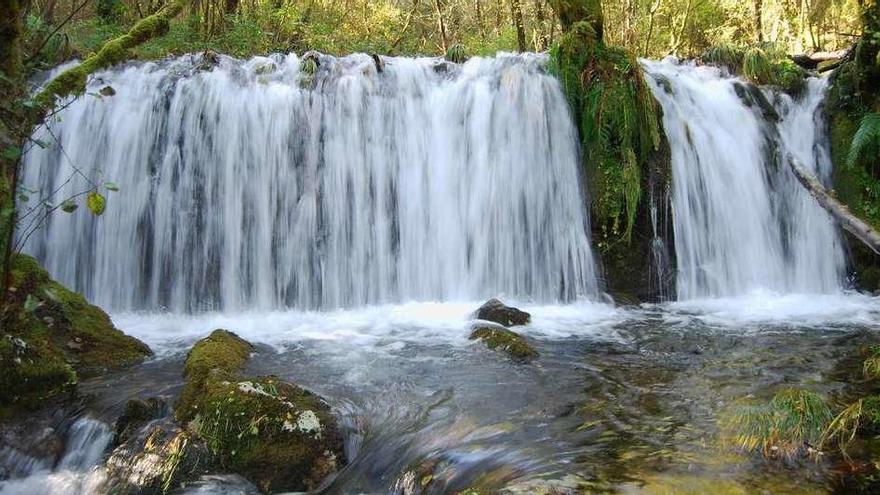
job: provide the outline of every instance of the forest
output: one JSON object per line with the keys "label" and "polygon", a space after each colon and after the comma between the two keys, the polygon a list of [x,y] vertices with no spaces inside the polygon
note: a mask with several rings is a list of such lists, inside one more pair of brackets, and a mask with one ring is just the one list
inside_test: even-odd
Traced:
{"label": "forest", "polygon": [[880,20],[877,0],[0,0],[0,494],[140,494],[383,493],[399,495],[862,493],[880,492]]}

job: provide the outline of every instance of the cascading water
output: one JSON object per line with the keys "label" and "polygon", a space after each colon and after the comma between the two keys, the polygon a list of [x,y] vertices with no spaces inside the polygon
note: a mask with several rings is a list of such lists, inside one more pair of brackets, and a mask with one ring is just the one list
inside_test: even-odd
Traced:
{"label": "cascading water", "polygon": [[[383,58],[381,66],[366,54],[337,59],[323,57],[312,82],[296,56],[276,56],[242,62],[224,57],[214,70],[198,68],[201,57],[185,57],[168,62],[140,64],[101,74],[91,82],[91,93],[110,84],[116,96],[100,98],[84,97],[70,105],[40,138],[63,145],[34,150],[26,156],[24,185],[64,199],[105,180],[119,184],[102,218],[79,210],[70,217],[57,213],[27,239],[25,250],[36,255],[57,279],[87,294],[93,302],[115,310],[165,308],[173,311],[289,307],[339,307],[410,300],[481,298],[500,293],[540,301],[570,300],[597,293],[578,167],[578,142],[560,86],[543,69],[545,57],[533,55],[476,58],[460,66],[429,59]],[[18,236],[29,234],[26,220]]]}
{"label": "cascading water", "polygon": [[677,290],[679,299],[743,295],[760,289],[784,293],[832,293],[841,291],[845,265],[843,248],[833,220],[796,181],[785,161],[790,154],[827,184],[832,169],[824,137],[821,109],[827,81],[811,78],[799,100],[767,89],[758,89],[715,68],[668,60],[660,62],[643,61],[652,90],[664,110],[663,124],[672,151],[674,232],[678,269]]}

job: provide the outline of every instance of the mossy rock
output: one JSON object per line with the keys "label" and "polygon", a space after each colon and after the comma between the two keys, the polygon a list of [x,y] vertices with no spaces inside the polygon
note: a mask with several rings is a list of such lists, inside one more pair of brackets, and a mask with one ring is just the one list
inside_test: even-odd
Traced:
{"label": "mossy rock", "polygon": [[516,361],[527,362],[539,356],[538,352],[519,334],[508,329],[498,326],[477,326],[470,335],[470,340],[482,340],[490,349],[505,353]]}
{"label": "mossy rock", "polygon": [[317,396],[292,384],[271,376],[227,381],[215,373],[206,380],[202,395],[196,400],[198,413],[190,424],[190,429],[205,442],[221,468],[238,474],[250,480],[265,492],[314,490],[326,476],[336,471],[343,458],[343,440],[328,405]]}
{"label": "mossy rock", "polygon": [[88,303],[83,296],[68,289],[50,278],[33,257],[15,253],[12,258],[11,283],[7,305],[0,317],[0,322],[6,334],[0,346],[0,404],[26,404],[64,389],[76,382],[78,378],[94,376],[108,370],[139,362],[152,354],[144,343],[123,333],[114,327],[108,315],[99,308]]}
{"label": "mossy rock", "polygon": [[272,376],[244,377],[240,374],[255,347],[227,330],[215,330],[212,334],[196,343],[187,356],[183,371],[187,381],[176,406],[175,415],[198,440],[205,443],[216,466],[225,471],[239,474],[255,484],[264,492],[313,490],[344,461],[343,440],[329,406],[319,397],[293,384]]}
{"label": "mossy rock", "polygon": [[242,370],[254,348],[251,344],[233,333],[222,329],[217,329],[207,337],[197,342],[189,352],[185,361],[184,370],[184,376],[187,381],[175,407],[176,417],[181,421],[190,421],[198,412],[198,402],[205,392],[205,383],[209,375],[222,376],[232,379]]}

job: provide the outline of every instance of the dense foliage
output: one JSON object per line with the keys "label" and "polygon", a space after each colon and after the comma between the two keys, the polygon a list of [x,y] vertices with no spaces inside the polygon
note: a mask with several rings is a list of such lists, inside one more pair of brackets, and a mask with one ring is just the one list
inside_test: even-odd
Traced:
{"label": "dense foliage", "polygon": [[[312,49],[335,54],[363,51],[391,54],[442,54],[457,44],[467,54],[492,54],[499,50],[542,51],[556,43],[581,4],[592,2],[533,0],[348,0],[201,0],[190,2],[186,12],[172,25],[169,34],[135,50],[139,57],[149,58],[208,49],[240,56],[275,51],[304,51]],[[698,56],[710,47],[725,44],[766,43],[791,53],[838,49],[849,45],[860,33],[858,0],[812,0],[800,3],[783,0],[755,0],[748,2],[733,0],[605,0],[601,5],[607,44],[619,46],[638,56]],[[28,6],[26,16],[29,34],[24,43],[32,49],[42,44],[41,54],[28,62],[51,63],[75,54],[84,56],[137,21],[160,9],[166,0],[38,0]],[[58,32],[54,28],[69,20]]]}

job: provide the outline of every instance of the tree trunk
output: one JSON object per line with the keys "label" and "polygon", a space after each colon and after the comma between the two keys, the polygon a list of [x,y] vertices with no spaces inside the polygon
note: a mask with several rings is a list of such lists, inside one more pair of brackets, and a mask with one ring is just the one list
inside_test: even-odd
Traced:
{"label": "tree trunk", "polygon": [[[22,4],[20,0],[0,0],[0,7],[5,14],[0,17],[0,69],[7,77],[0,81],[0,106],[4,119],[0,119],[0,165],[2,172],[0,183],[0,284],[0,307],[5,306],[6,294],[10,280],[10,265],[15,223],[15,203],[20,164],[19,153],[33,128],[40,124],[54,108],[58,99],[83,92],[89,75],[94,72],[120,62],[126,58],[130,49],[154,37],[165,33],[171,19],[181,12],[188,0],[175,0],[154,14],[136,23],[126,34],[107,42],[95,53],[86,58],[80,65],[63,72],[52,80],[32,99],[37,107],[18,111],[25,94],[21,41],[22,34],[21,13]],[[4,122],[9,116],[11,108],[16,127],[12,128]]]}
{"label": "tree trunk", "polygon": [[5,307],[7,287],[9,287],[11,252],[15,221],[15,203],[18,178],[19,153],[22,143],[20,135],[12,125],[17,125],[20,115],[17,102],[24,94],[24,86],[22,43],[23,30],[22,19],[22,2],[18,0],[0,0],[0,8],[4,13],[0,17],[0,69],[5,77],[0,80],[0,109],[4,115],[0,123],[0,309]]}
{"label": "tree trunk", "polygon": [[441,40],[441,46],[442,50],[445,54],[449,47],[445,23],[443,15],[443,9],[442,5],[441,0],[435,0],[435,6],[437,18],[438,28],[440,34]]}
{"label": "tree trunk", "polygon": [[485,33],[483,16],[483,12],[481,2],[481,0],[475,0],[474,3],[476,18],[477,25],[479,34],[480,34],[481,38],[485,38]]}
{"label": "tree trunk", "polygon": [[790,157],[786,160],[800,184],[805,187],[819,204],[823,208],[846,230],[876,253],[880,255],[880,235],[872,226],[853,215],[846,206],[829,193],[821,183],[811,174],[802,168],[795,158]]}
{"label": "tree trunk", "polygon": [[526,38],[522,12],[520,4],[520,0],[510,0],[511,14],[512,21],[517,33],[518,52],[522,52],[526,51]]}
{"label": "tree trunk", "polygon": [[536,50],[540,52],[545,50],[548,46],[548,38],[545,29],[544,0],[534,0],[536,21],[537,21],[537,27],[536,31],[537,35],[537,39]]}
{"label": "tree trunk", "polygon": [[763,41],[762,11],[763,5],[763,0],[754,0],[754,11],[753,11],[755,26],[755,38],[757,43],[762,43]]}

